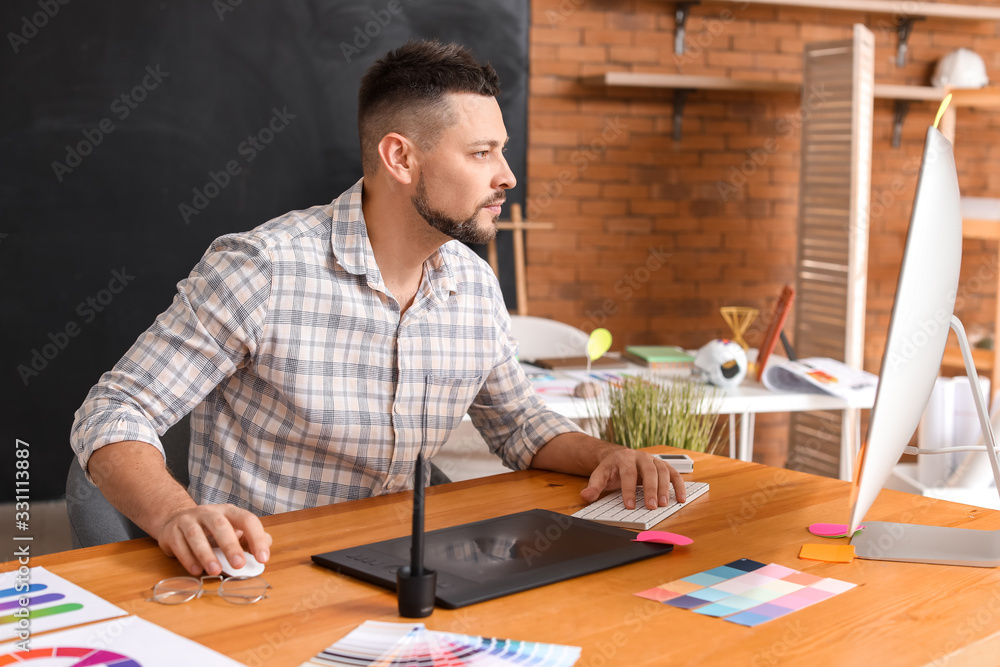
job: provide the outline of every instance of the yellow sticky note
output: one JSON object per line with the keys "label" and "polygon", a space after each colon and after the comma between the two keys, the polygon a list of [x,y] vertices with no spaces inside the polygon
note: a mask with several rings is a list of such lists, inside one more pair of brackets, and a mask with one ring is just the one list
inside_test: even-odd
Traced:
{"label": "yellow sticky note", "polygon": [[798,558],[827,562],[838,562],[847,563],[852,562],[855,556],[854,546],[850,544],[836,544],[832,545],[814,544],[804,544],[801,548]]}

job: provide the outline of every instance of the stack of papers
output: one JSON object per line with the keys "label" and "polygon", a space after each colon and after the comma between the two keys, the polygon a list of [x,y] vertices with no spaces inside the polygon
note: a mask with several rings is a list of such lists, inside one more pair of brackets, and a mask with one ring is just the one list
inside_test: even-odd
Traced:
{"label": "stack of papers", "polygon": [[[174,667],[178,665],[197,665],[201,667],[238,667],[238,662],[135,616],[129,616],[126,611],[42,567],[0,573],[0,635],[4,641],[0,645],[0,666],[23,663],[54,666]],[[70,626],[81,626],[66,630],[58,630]]]}

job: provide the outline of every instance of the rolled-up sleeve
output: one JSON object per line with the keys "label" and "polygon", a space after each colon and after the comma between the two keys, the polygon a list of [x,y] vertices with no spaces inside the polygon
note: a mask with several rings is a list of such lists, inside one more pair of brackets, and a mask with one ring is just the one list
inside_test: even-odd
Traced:
{"label": "rolled-up sleeve", "polygon": [[266,248],[245,237],[228,236],[217,239],[188,277],[178,284],[178,292],[171,305],[138,339],[115,367],[100,378],[76,413],[70,439],[81,466],[86,470],[91,454],[102,446],[128,440],[146,442],[163,452],[158,436],[185,415],[221,382],[230,376],[253,356],[263,328],[270,291],[271,265]]}
{"label": "rolled-up sleeve", "polygon": [[493,453],[499,456],[507,467],[517,471],[528,468],[534,456],[549,440],[563,433],[583,431],[573,421],[547,408],[532,386],[516,356],[516,346],[510,338],[510,321],[508,313],[501,303],[494,313],[501,337],[499,360],[488,377],[469,410],[470,417]]}

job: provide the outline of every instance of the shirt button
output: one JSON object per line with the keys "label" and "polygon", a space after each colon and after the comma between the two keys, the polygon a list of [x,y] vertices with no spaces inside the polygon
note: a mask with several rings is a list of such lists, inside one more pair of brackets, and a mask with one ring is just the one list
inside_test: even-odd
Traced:
{"label": "shirt button", "polygon": [[393,411],[397,414],[401,414],[402,412],[402,408],[401,404],[397,402],[398,403],[394,404]]}

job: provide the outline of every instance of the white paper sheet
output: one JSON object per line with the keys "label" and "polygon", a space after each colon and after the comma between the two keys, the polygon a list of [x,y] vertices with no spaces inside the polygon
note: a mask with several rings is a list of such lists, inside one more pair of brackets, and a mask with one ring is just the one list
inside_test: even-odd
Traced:
{"label": "white paper sheet", "polygon": [[12,643],[0,644],[0,665],[7,656],[15,655],[34,667],[73,667],[80,664],[89,667],[176,667],[183,665],[202,667],[241,667],[238,662],[136,616],[128,616],[121,618],[30,638],[29,653],[17,652]]}
{"label": "white paper sheet", "polygon": [[0,574],[0,641],[18,638],[18,629],[23,630],[25,626],[21,603],[22,597],[29,601],[27,623],[32,634],[125,615],[126,611],[40,566],[28,568],[29,576],[23,580],[18,570]]}

